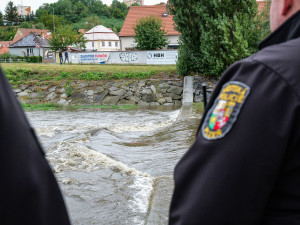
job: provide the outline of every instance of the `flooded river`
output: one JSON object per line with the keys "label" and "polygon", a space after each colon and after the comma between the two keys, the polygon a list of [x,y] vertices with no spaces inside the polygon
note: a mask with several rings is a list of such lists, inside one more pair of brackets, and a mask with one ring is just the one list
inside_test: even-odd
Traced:
{"label": "flooded river", "polygon": [[136,109],[132,110],[94,109],[70,111],[27,112],[30,122],[35,129],[46,152],[47,158],[53,168],[64,195],[73,225],[121,225],[125,224],[134,225],[166,225],[168,220],[168,213],[171,195],[173,190],[173,171],[176,164],[192,143],[199,123],[200,116],[193,113],[187,116],[181,116],[180,109],[164,108],[155,109]]}

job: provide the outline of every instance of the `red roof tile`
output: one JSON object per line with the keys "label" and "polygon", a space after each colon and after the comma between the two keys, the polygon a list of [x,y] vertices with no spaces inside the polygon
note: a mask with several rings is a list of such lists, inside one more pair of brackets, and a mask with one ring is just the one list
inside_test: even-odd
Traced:
{"label": "red roof tile", "polygon": [[15,42],[21,39],[29,34],[29,33],[33,32],[37,33],[41,35],[44,35],[44,38],[49,39],[51,37],[51,33],[50,35],[46,35],[51,32],[49,30],[35,29],[19,28],[13,40],[13,42]]}
{"label": "red roof tile", "polygon": [[4,53],[8,53],[9,51],[9,50],[8,46],[14,42],[11,41],[0,41],[0,55]]}
{"label": "red roof tile", "polygon": [[165,32],[166,30],[166,35],[180,35],[180,33],[174,29],[174,24],[173,17],[172,15],[168,15],[165,17],[163,17],[163,14],[166,13],[166,5],[156,5],[152,6],[131,6],[128,13],[120,33],[120,37],[125,36],[135,36],[134,28],[138,20],[144,17],[150,16],[151,15],[156,16],[162,19],[164,27]]}

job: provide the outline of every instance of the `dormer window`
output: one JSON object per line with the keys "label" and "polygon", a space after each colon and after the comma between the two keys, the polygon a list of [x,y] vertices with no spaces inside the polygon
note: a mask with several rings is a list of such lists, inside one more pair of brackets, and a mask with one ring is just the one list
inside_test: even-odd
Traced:
{"label": "dormer window", "polygon": [[167,17],[168,15],[168,13],[164,13],[163,16],[163,17]]}

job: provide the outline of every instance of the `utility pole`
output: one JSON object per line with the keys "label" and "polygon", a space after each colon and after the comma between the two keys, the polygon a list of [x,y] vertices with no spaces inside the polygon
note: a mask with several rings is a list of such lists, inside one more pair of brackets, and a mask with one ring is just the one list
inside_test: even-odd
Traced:
{"label": "utility pole", "polygon": [[55,26],[54,13],[54,8],[52,6],[53,12],[53,22],[54,32],[55,34]]}

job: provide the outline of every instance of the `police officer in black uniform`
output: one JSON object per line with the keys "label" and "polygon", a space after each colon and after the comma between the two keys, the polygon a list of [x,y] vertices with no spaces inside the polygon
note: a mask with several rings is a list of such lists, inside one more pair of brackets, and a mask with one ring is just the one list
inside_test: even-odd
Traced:
{"label": "police officer in black uniform", "polygon": [[269,37],[260,44],[260,51],[246,59],[235,63],[224,73],[217,86],[201,122],[195,143],[175,168],[175,188],[171,205],[169,221],[169,225],[300,225],[300,219],[300,10],[300,0],[273,0],[271,7],[271,28],[273,32]]}
{"label": "police officer in black uniform", "polygon": [[0,176],[1,180],[0,191],[0,224],[5,225],[70,225],[66,208],[59,188],[55,178],[45,158],[45,155],[37,139],[33,130],[27,120],[22,109],[19,104],[0,68]]}

